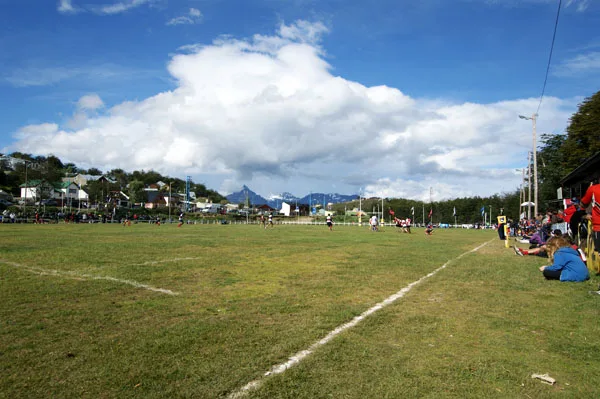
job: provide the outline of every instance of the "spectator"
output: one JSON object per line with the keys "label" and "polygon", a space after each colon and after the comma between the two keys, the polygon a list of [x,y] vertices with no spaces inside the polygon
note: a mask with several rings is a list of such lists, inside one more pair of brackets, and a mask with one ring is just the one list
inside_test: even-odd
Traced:
{"label": "spectator", "polygon": [[573,214],[577,211],[579,203],[579,202],[578,198],[574,197],[575,198],[572,198],[570,203],[568,207],[564,210],[563,214],[563,218],[566,223],[570,223],[571,218]]}
{"label": "spectator", "polygon": [[587,190],[584,196],[582,197],[581,202],[585,207],[591,206],[591,211],[592,231],[588,232],[592,237],[595,251],[600,253],[600,184],[592,184]]}
{"label": "spectator", "polygon": [[569,241],[562,237],[553,237],[546,243],[548,254],[553,263],[549,266],[541,266],[539,269],[547,280],[555,280],[581,282],[589,279],[589,273],[585,264],[581,259],[578,252],[571,247]]}
{"label": "spectator", "polygon": [[571,236],[574,242],[581,246],[586,240],[588,235],[587,226],[587,213],[584,207],[578,201],[575,212],[570,216],[569,223],[569,228]]}
{"label": "spectator", "polygon": [[[547,243],[539,247],[527,250],[520,249],[516,245],[513,247],[516,254],[520,256],[533,255],[548,258],[547,247]],[[552,237],[564,237],[569,243],[572,249],[576,251],[584,263],[586,262],[586,257],[584,252],[580,249],[578,245],[573,243],[568,236],[562,234],[561,230],[557,229],[552,232]]]}

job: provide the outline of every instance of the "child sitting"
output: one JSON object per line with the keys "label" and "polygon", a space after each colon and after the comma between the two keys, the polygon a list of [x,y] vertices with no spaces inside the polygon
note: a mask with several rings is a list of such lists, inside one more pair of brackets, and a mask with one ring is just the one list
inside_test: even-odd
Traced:
{"label": "child sitting", "polygon": [[546,244],[548,255],[553,263],[549,266],[541,266],[539,269],[543,274],[545,278],[549,280],[572,281],[581,282],[589,279],[589,273],[587,267],[580,257],[578,252],[572,248],[569,241],[562,237],[553,237],[548,240]]}

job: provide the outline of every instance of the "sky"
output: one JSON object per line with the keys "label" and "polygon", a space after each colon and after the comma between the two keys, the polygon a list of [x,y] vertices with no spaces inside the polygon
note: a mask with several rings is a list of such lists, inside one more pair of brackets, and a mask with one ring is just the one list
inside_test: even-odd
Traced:
{"label": "sky", "polygon": [[600,89],[600,2],[589,0],[563,0],[545,94],[540,104],[559,1],[551,0],[107,0],[0,0],[0,151],[54,156],[83,168],[149,170],[203,184],[226,195],[247,186],[265,197],[285,192],[299,196],[319,192],[424,200],[500,194],[517,191],[533,144],[532,121],[517,116],[537,114],[537,139],[543,134],[563,134],[579,103]]}

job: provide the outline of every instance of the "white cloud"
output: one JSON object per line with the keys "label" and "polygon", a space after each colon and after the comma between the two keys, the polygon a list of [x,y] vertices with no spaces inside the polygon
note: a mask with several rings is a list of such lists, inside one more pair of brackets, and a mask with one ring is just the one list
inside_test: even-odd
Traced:
{"label": "white cloud", "polygon": [[77,104],[78,109],[83,110],[88,110],[93,111],[104,107],[104,103],[97,93],[93,93],[81,97],[78,101]]}
{"label": "white cloud", "polygon": [[157,0],[134,0],[120,1],[112,4],[100,6],[85,4],[77,7],[73,5],[73,0],[59,0],[57,9],[59,13],[68,14],[74,14],[76,13],[90,11],[97,14],[104,15],[109,15],[118,14],[143,5],[155,2]]}
{"label": "white cloud", "polygon": [[155,0],[130,0],[118,2],[113,4],[95,8],[94,11],[100,14],[110,15],[114,14],[118,14],[140,6],[153,2]]}
{"label": "white cloud", "polygon": [[76,130],[85,128],[88,125],[90,117],[97,117],[98,111],[104,108],[104,103],[98,94],[93,93],[82,96],[78,101],[76,105],[77,107],[75,112],[71,118],[65,124],[68,129]]}
{"label": "white cloud", "polygon": [[[178,88],[138,101],[124,102],[109,109],[101,115],[90,115],[79,128],[28,126],[19,131],[12,149],[37,154],[52,153],[67,161],[101,168],[152,169],[175,176],[191,175],[197,180],[229,192],[245,183],[259,193],[288,191],[302,196],[309,191],[334,191],[355,194],[361,186],[370,195],[400,196],[421,199],[434,186],[435,200],[464,195],[481,195],[515,190],[521,176],[513,170],[524,165],[531,145],[531,123],[518,119],[518,114],[534,112],[538,103],[537,98],[514,100],[487,104],[457,103],[408,97],[397,88],[382,86],[369,87],[334,75],[319,44],[321,35],[328,30],[321,24],[301,21],[291,25],[281,25],[273,36],[258,35],[246,40],[220,38],[210,45],[187,47],[194,52],[172,56],[167,69],[176,81]],[[538,124],[538,133],[562,132],[579,99],[562,100],[548,96],[543,103]]]}
{"label": "white cloud", "polygon": [[77,10],[72,4],[72,0],[60,0],[58,4],[58,6],[57,10],[61,13],[70,14],[78,12],[78,8]]}
{"label": "white cloud", "polygon": [[120,79],[136,79],[152,77],[156,77],[156,71],[135,69],[113,64],[105,64],[89,66],[67,66],[63,67],[45,66],[37,66],[42,62],[34,62],[32,66],[27,66],[16,69],[5,74],[2,78],[2,80],[16,87],[46,86],[77,78],[89,81],[101,81],[107,79],[115,80]]}
{"label": "white cloud", "polygon": [[558,65],[553,71],[556,76],[580,76],[586,74],[600,72],[600,51],[593,51],[584,54],[580,54]]}
{"label": "white cloud", "polygon": [[589,0],[567,0],[565,7],[569,7],[573,4],[575,6],[577,11],[580,12],[586,11],[589,5]]}
{"label": "white cloud", "polygon": [[18,68],[2,78],[7,82],[16,87],[43,86],[54,84],[64,80],[72,78],[81,72],[77,69],[61,67],[45,67],[41,68],[33,67]]}
{"label": "white cloud", "polygon": [[[556,0],[462,0],[469,2],[484,2],[489,5],[508,7],[522,7],[529,4],[536,5],[550,6],[554,7],[558,4]],[[569,8],[573,6],[577,12],[582,12],[586,11],[590,3],[590,0],[567,0],[564,4],[564,8]]]}
{"label": "white cloud", "polygon": [[194,8],[190,8],[187,14],[185,15],[173,18],[165,24],[170,26],[174,25],[191,24],[196,24],[201,22],[203,17],[201,11]]}

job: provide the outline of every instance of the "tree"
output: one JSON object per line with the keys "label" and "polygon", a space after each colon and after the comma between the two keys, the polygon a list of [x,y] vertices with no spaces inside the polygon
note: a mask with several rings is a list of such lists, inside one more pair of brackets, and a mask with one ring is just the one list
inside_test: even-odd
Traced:
{"label": "tree", "polygon": [[580,104],[577,112],[571,117],[567,132],[568,136],[562,148],[564,159],[567,166],[567,172],[570,172],[585,160],[600,150],[600,90],[591,96],[587,98]]}
{"label": "tree", "polygon": [[87,174],[94,176],[101,176],[103,174],[102,171],[94,167],[91,168],[87,170]]}
{"label": "tree", "polygon": [[544,134],[540,137],[543,145],[538,152],[538,200],[540,204],[550,208],[556,206],[551,201],[556,200],[557,196],[556,192],[560,184],[560,180],[568,173],[569,168],[565,160],[565,154],[564,147],[568,137],[560,133],[556,135]]}
{"label": "tree", "polygon": [[52,183],[61,181],[61,179],[64,175],[64,166],[60,159],[53,155],[49,155],[45,160],[45,162],[39,164],[42,170],[43,178]]}
{"label": "tree", "polygon": [[75,164],[71,163],[67,163],[63,165],[63,169],[65,174],[75,174],[79,172],[79,170]]}
{"label": "tree", "polygon": [[116,180],[118,186],[121,187],[125,187],[127,184],[129,180],[129,175],[122,169],[113,169],[106,174],[110,176],[115,180]]}
{"label": "tree", "polygon": [[138,180],[134,180],[129,183],[128,188],[128,193],[132,204],[144,202],[146,199],[144,190],[145,186],[144,182]]}

